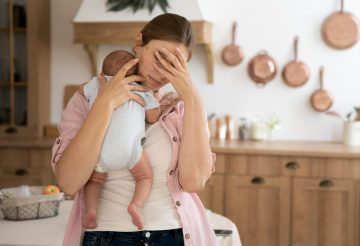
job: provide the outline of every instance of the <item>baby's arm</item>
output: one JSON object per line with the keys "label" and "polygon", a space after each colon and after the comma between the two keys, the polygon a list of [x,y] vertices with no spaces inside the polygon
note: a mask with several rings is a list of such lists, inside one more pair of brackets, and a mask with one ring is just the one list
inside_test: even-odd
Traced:
{"label": "baby's arm", "polygon": [[161,107],[157,107],[157,108],[150,109],[145,111],[145,118],[147,123],[151,124],[157,122],[159,118],[161,113],[160,108]]}

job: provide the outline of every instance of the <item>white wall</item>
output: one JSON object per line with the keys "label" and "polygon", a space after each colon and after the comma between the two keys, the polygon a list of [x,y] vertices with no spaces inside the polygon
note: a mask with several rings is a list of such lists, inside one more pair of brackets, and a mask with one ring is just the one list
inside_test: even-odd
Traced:
{"label": "white wall", "polygon": [[[344,115],[351,110],[354,105],[360,105],[360,43],[350,49],[343,51],[339,51],[328,48],[321,39],[320,32],[321,24],[328,15],[338,9],[340,5],[340,0],[319,0],[315,1],[307,0],[298,1],[280,0],[225,0],[221,1],[209,0],[199,0],[205,17],[213,23],[213,38],[215,57],[215,82],[212,86],[207,83],[205,65],[206,59],[203,47],[199,46],[189,66],[195,83],[202,95],[208,112],[214,112],[218,115],[231,114],[237,119],[241,116],[252,117],[267,117],[275,112],[281,119],[283,127],[282,131],[277,133],[276,139],[331,141],[341,139],[342,129],[342,123],[339,119],[315,112],[309,104],[309,98],[312,92],[319,87],[318,70],[322,64],[325,68],[325,87],[332,92],[335,99],[332,109],[336,110]],[[81,45],[72,44],[72,27],[71,22],[81,2],[80,0],[66,1],[60,1],[52,0],[52,27],[51,122],[56,124],[59,120],[62,107],[63,88],[67,84],[84,82],[90,78],[90,66],[86,54]],[[293,56],[293,39],[295,35],[300,35],[299,58],[309,65],[311,72],[310,80],[305,86],[295,89],[287,87],[282,81],[279,72],[275,79],[264,88],[260,89],[249,78],[246,72],[246,66],[248,62],[258,51],[265,49],[277,60],[280,70]],[[220,57],[221,50],[230,40],[231,25],[235,19],[238,23],[237,41],[244,50],[246,58],[238,67],[228,67],[223,64]],[[345,9],[353,13],[360,18],[360,2],[355,0],[346,0]],[[107,46],[100,47],[99,58],[100,62],[107,52],[116,48],[130,48],[125,46]]]}

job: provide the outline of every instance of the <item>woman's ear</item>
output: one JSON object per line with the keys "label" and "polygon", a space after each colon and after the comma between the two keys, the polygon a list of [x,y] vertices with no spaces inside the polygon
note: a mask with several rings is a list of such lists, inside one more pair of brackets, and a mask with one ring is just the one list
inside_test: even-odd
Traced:
{"label": "woman's ear", "polygon": [[132,46],[132,47],[135,52],[136,48],[137,48],[141,46],[142,46],[143,41],[142,40],[142,35],[141,33],[137,33],[134,39]]}

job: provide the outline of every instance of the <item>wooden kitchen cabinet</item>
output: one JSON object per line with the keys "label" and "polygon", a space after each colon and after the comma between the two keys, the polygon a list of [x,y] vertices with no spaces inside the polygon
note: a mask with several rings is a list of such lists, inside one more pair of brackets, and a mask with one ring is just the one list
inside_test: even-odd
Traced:
{"label": "wooden kitchen cabinet", "polygon": [[38,137],[43,136],[43,126],[49,122],[49,106],[50,56],[50,1],[46,0],[25,0],[21,1],[9,0],[0,0],[0,26],[0,137]]}
{"label": "wooden kitchen cabinet", "polygon": [[[216,196],[223,201],[214,201],[215,195],[201,197],[209,209],[215,208],[215,204],[223,204],[223,214],[235,223],[238,229],[243,246],[359,246],[360,222],[360,191],[359,187],[360,175],[360,148],[349,148],[340,144],[332,143],[290,142],[249,142],[227,141],[211,141],[212,150],[220,156],[220,173],[224,182],[223,196]],[[205,193],[214,188],[216,181],[212,182],[205,189]],[[221,190],[219,185],[216,194],[220,194]],[[210,196],[212,202],[208,202]]]}
{"label": "wooden kitchen cabinet", "polygon": [[22,185],[42,185],[55,184],[55,179],[50,165],[51,159],[51,148],[54,141],[53,139],[47,139],[43,138],[35,139],[30,138],[28,139],[18,139],[11,141],[0,139],[0,188],[10,187]]}
{"label": "wooden kitchen cabinet", "polygon": [[245,246],[262,246],[266,245],[271,246],[288,246],[289,240],[289,230],[290,226],[289,222],[290,208],[290,182],[288,178],[259,176],[246,176],[228,175],[226,178],[226,184],[225,215],[235,223],[241,235],[242,244]]}
{"label": "wooden kitchen cabinet", "polygon": [[353,180],[325,178],[293,178],[293,192],[291,224],[292,245],[321,246],[357,245],[358,223],[358,219],[357,182]]}

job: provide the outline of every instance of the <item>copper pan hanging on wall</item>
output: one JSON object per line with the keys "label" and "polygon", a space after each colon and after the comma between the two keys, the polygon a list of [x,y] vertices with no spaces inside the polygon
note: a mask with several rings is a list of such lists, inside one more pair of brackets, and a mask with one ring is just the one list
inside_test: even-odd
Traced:
{"label": "copper pan hanging on wall", "polygon": [[286,64],[284,68],[283,67],[282,75],[284,82],[288,85],[292,87],[299,87],[303,85],[308,81],[310,73],[307,65],[301,61],[298,60],[298,46],[299,38],[295,36],[294,43],[294,60]]}
{"label": "copper pan hanging on wall", "polygon": [[222,59],[224,63],[230,66],[235,66],[241,63],[244,57],[244,55],[243,51],[240,46],[235,43],[236,35],[237,23],[235,22],[233,23],[232,32],[232,41],[230,45],[225,46],[222,52]]}
{"label": "copper pan hanging on wall", "polygon": [[355,16],[348,12],[344,12],[344,0],[341,0],[341,10],[329,16],[324,22],[322,28],[322,37],[325,43],[329,46],[335,49],[346,49],[351,47],[357,43],[360,38],[360,22]]}
{"label": "copper pan hanging on wall", "polygon": [[330,109],[333,103],[333,98],[329,92],[322,87],[324,87],[323,83],[324,84],[323,78],[324,68],[322,67],[321,66],[319,71],[320,79],[320,89],[316,90],[311,96],[310,101],[313,108],[315,110],[319,112],[324,112]]}
{"label": "copper pan hanging on wall", "polygon": [[268,83],[275,78],[277,71],[277,65],[274,59],[269,55],[268,55],[266,51],[260,51],[256,56],[252,58],[248,64],[248,73],[250,78],[259,86],[264,86]]}

